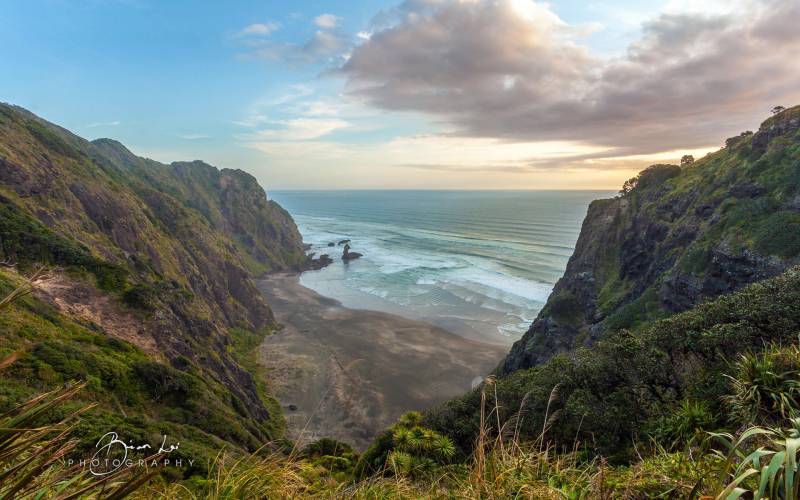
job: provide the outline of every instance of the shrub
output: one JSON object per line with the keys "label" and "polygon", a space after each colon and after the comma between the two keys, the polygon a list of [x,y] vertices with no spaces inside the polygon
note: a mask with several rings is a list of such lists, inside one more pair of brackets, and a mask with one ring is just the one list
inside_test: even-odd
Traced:
{"label": "shrub", "polygon": [[626,196],[636,190],[642,190],[659,185],[667,180],[677,176],[681,171],[681,167],[677,165],[665,164],[656,164],[648,167],[635,176],[624,183],[620,193],[621,196]]}
{"label": "shrub", "polygon": [[132,307],[144,310],[152,310],[156,307],[158,295],[155,287],[149,284],[138,284],[127,290],[123,295],[123,299],[125,303]]}
{"label": "shrub", "polygon": [[756,422],[773,423],[800,415],[800,351],[797,347],[783,348],[774,346],[762,352],[758,353],[749,352],[741,355],[739,359],[732,367],[732,375],[729,375],[731,393],[724,398],[735,421],[742,423],[751,424]]}
{"label": "shrub", "polygon": [[128,272],[124,268],[92,256],[88,249],[77,243],[57,234],[37,220],[26,214],[9,200],[0,196],[0,256],[17,261],[24,266],[36,264],[43,264],[72,267],[84,270],[94,275],[100,288],[109,291],[121,291],[126,287]]}
{"label": "shrub", "polygon": [[759,252],[766,255],[775,255],[786,258],[792,258],[800,254],[800,214],[788,212],[777,212],[769,217],[760,224],[755,234],[754,248]]}
{"label": "shrub", "polygon": [[660,443],[667,443],[670,449],[680,449],[706,437],[707,432],[716,429],[718,423],[715,415],[710,409],[706,402],[694,400],[684,400],[679,403],[674,411],[668,415],[658,419],[652,436]]}
{"label": "shrub", "polygon": [[199,392],[199,384],[192,376],[168,366],[153,361],[141,361],[133,365],[134,374],[141,380],[142,385],[151,397],[156,401],[166,401],[183,402],[192,397],[196,397]]}

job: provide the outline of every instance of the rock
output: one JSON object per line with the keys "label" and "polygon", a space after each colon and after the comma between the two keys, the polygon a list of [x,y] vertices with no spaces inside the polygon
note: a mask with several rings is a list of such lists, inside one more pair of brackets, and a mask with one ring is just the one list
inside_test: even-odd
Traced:
{"label": "rock", "polygon": [[345,239],[338,242],[338,244],[339,246],[348,244],[352,241],[349,239]]}
{"label": "rock", "polygon": [[335,243],[334,242],[330,242],[326,245],[329,247],[334,247],[335,245]]}
{"label": "rock", "polygon": [[730,190],[731,195],[738,198],[754,198],[763,194],[766,193],[766,189],[763,187],[758,185],[751,182],[742,182],[742,183],[732,186]]}
{"label": "rock", "polygon": [[313,255],[309,256],[310,257],[304,267],[304,270],[318,270],[323,268],[333,263],[333,259],[327,254],[322,254],[316,259],[313,258]]}
{"label": "rock", "polygon": [[357,252],[350,252],[350,248],[349,244],[345,243],[344,248],[344,250],[342,256],[342,260],[345,261],[354,260],[359,258],[362,257],[362,254]]}

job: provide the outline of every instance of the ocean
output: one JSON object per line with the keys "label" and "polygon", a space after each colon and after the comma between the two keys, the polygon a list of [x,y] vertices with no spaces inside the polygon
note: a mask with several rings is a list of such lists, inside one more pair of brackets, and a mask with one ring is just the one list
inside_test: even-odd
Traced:
{"label": "ocean", "polygon": [[[337,299],[347,307],[383,311],[431,323],[466,337],[495,343],[510,344],[525,332],[544,304],[555,283],[560,277],[573,250],[589,203],[595,199],[613,196],[613,191],[504,191],[354,190],[350,191],[271,191],[269,196],[292,214],[305,241],[317,255],[328,253],[335,261],[323,270],[304,272],[300,279],[303,285],[323,295]],[[342,247],[337,242],[350,239],[351,251],[362,253],[362,258],[347,262],[341,260]]]}

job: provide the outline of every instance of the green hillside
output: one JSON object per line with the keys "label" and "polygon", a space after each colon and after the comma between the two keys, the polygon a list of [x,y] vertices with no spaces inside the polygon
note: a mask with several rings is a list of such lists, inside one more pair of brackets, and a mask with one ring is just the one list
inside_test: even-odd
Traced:
{"label": "green hillside", "polygon": [[553,355],[581,345],[589,345],[609,332],[689,309],[702,302],[782,272],[800,262],[800,107],[793,107],[766,120],[755,134],[748,132],[727,140],[724,148],[701,159],[678,165],[653,165],[628,182],[618,197],[591,203],[574,252],[565,271],[535,322],[501,365],[501,374],[543,363]]}
{"label": "green hillside", "polygon": [[166,429],[217,449],[224,441],[251,450],[282,436],[282,416],[262,374],[256,377],[255,348],[275,325],[271,311],[254,284],[253,278],[267,271],[298,269],[307,263],[301,237],[289,215],[268,197],[253,177],[239,170],[219,169],[201,162],[164,164],[137,157],[116,141],[105,139],[88,142],[15,106],[0,105],[0,260],[6,264],[0,279],[5,290],[42,265],[49,271],[36,283],[34,294],[1,321],[0,356],[15,352],[23,353],[15,368],[0,386],[2,406],[9,407],[25,396],[71,380],[90,379],[89,399],[101,401],[103,411],[85,423],[87,443],[107,432],[112,421],[139,433]]}

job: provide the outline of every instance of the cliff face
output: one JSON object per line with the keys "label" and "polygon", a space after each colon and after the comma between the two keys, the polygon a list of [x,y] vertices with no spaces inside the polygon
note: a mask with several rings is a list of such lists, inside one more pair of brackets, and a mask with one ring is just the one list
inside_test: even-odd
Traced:
{"label": "cliff face", "polygon": [[231,169],[218,169],[201,161],[185,162],[175,162],[165,165],[135,156],[120,143],[109,139],[99,139],[91,142],[99,154],[95,154],[98,161],[110,160],[113,166],[142,180],[136,187],[141,190],[155,187],[160,191],[168,193],[186,206],[197,211],[211,227],[227,236],[236,246],[238,251],[248,257],[247,264],[252,272],[259,274],[266,271],[298,269],[306,262],[301,236],[289,214],[276,203],[267,199],[266,194],[254,177],[244,171]]}
{"label": "cliff face", "polygon": [[728,139],[725,148],[684,166],[655,165],[645,170],[630,184],[635,187],[613,199],[595,201],[590,205],[573,255],[542,311],[522,339],[517,342],[498,370],[507,373],[541,364],[557,353],[592,343],[609,331],[632,327],[645,321],[682,311],[711,298],[737,290],[744,285],[779,274],[800,260],[800,106],[780,112],[763,123],[757,132]]}
{"label": "cliff face", "polygon": [[22,267],[40,264],[64,267],[65,281],[81,288],[89,284],[132,311],[141,325],[142,346],[154,341],[159,360],[183,371],[192,371],[217,382],[230,394],[218,394],[220,405],[253,424],[239,440],[250,446],[264,441],[269,433],[262,423],[280,416],[270,414],[252,377],[235,358],[233,336],[243,331],[262,336],[274,323],[271,311],[252,281],[253,276],[268,271],[294,269],[306,263],[301,238],[290,216],[271,200],[251,175],[238,170],[218,169],[201,162],[163,164],[135,156],[118,142],[106,139],[88,142],[19,108],[0,104],[0,208],[4,216],[0,224],[0,259],[18,263]]}

